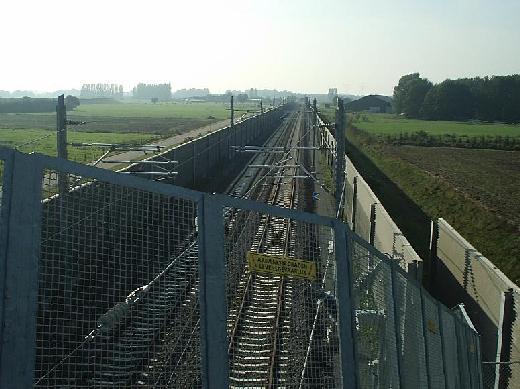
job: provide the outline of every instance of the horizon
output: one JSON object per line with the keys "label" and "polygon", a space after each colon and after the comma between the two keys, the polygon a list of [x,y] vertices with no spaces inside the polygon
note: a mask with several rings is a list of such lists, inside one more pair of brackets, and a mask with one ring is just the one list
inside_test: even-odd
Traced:
{"label": "horizon", "polygon": [[377,0],[368,5],[342,0],[325,0],[318,6],[310,0],[279,2],[272,0],[260,2],[231,0],[224,3],[205,2],[175,4],[161,0],[146,6],[140,1],[114,1],[107,3],[95,0],[85,4],[55,0],[51,5],[34,0],[0,4],[0,11],[5,19],[0,28],[0,34],[12,37],[5,40],[3,50],[4,60],[0,66],[0,90],[26,90],[46,92],[80,88],[83,83],[121,83],[127,92],[138,83],[171,83],[172,89],[207,88],[216,95],[228,90],[269,89],[286,90],[304,94],[326,94],[329,88],[337,88],[339,93],[360,96],[372,94],[391,95],[401,76],[416,72],[435,83],[448,79],[479,77],[519,73],[520,53],[516,48],[520,38],[520,26],[516,20],[520,12],[520,1],[504,0],[497,4],[482,0],[429,1],[399,0],[390,4],[382,0]]}

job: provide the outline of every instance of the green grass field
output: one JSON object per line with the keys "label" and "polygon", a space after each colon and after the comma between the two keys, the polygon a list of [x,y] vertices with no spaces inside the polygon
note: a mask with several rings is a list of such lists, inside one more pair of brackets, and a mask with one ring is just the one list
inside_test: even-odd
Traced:
{"label": "green grass field", "polygon": [[428,121],[424,120],[408,119],[391,114],[381,114],[359,113],[350,115],[353,125],[360,129],[373,134],[392,135],[398,135],[401,133],[411,133],[423,131],[433,135],[453,134],[459,136],[494,136],[498,135],[503,136],[520,137],[520,124],[515,125],[511,125],[500,123],[465,122],[443,121]]}
{"label": "green grass field", "polygon": [[[166,137],[211,124],[229,117],[228,105],[223,103],[194,103],[188,104],[175,102],[159,103],[155,104],[143,102],[131,102],[127,103],[105,103],[81,105],[74,110],[67,113],[68,119],[87,122],[87,124],[79,126],[69,126],[70,129],[83,132],[151,133]],[[22,114],[0,113],[0,129],[55,129],[56,121],[54,113]],[[236,105],[236,109],[254,109],[257,107],[250,104]],[[236,117],[240,116],[243,112],[237,112]]]}
{"label": "green grass field", "polygon": [[71,116],[82,117],[101,117],[152,118],[174,118],[207,119],[211,116],[217,119],[222,120],[229,117],[228,104],[216,103],[195,103],[166,102],[157,104],[147,103],[125,103],[103,104],[93,104],[81,105],[71,112]]}
{"label": "green grass field", "polygon": [[416,245],[423,254],[427,251],[427,244],[429,232],[429,225],[417,225],[416,220],[427,218],[444,218],[460,233],[516,283],[520,283],[520,264],[516,261],[520,256],[520,189],[517,184],[520,180],[520,152],[481,149],[473,150],[468,149],[407,146],[396,146],[370,143],[363,134],[350,131],[346,135],[351,145],[349,154],[369,183],[375,169],[396,184],[395,189],[390,185],[378,185],[377,181],[371,184],[379,198],[414,246]]}
{"label": "green grass field", "polygon": [[[124,103],[105,103],[81,105],[74,110],[66,113],[69,120],[86,121],[86,125],[68,125],[68,141],[82,143],[98,142],[105,143],[130,143],[141,144],[178,134],[223,120],[229,117],[228,104],[220,103],[190,103],[170,102],[153,104],[148,102],[128,102]],[[39,152],[53,156],[56,155],[56,117],[55,113],[22,114],[6,113],[0,113],[0,145],[16,148],[24,152]],[[90,162],[98,158],[103,153],[101,149],[68,147],[69,159],[84,163]],[[236,106],[237,109],[255,109],[257,105],[245,104]],[[237,118],[244,112],[237,112]]]}
{"label": "green grass field", "polygon": [[[162,102],[154,104],[147,101],[119,101],[107,103],[104,102],[80,105],[76,109],[67,112],[67,119],[88,122],[83,125],[68,125],[68,143],[121,143],[144,144],[206,126],[230,118],[229,103],[199,102],[195,103],[173,102]],[[52,156],[56,156],[56,113],[0,113],[0,146],[10,147],[26,153],[37,152]],[[69,159],[81,163],[90,163],[96,160],[104,153],[105,149],[88,147],[83,148],[68,146]],[[240,118],[246,110],[259,111],[259,106],[255,103],[237,103],[235,107],[235,119]],[[3,173],[0,165],[0,179]],[[119,165],[112,168],[122,167]]]}
{"label": "green grass field", "polygon": [[[36,129],[0,129],[0,145],[13,148],[23,152],[29,153],[34,151],[52,156],[56,156],[56,134],[54,130]],[[70,131],[68,133],[68,142],[87,143],[123,143],[142,144],[149,143],[158,138],[158,135],[149,134],[127,133],[89,133]],[[90,162],[102,155],[104,149],[96,148],[81,148],[68,146],[69,159],[77,162],[86,163]]]}

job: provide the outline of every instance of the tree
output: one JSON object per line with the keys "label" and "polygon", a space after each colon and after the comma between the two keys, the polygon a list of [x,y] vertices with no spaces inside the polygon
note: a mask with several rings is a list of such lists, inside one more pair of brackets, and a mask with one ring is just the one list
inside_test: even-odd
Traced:
{"label": "tree", "polygon": [[394,105],[396,113],[403,113],[408,117],[416,118],[419,117],[420,108],[426,95],[433,85],[429,80],[421,78],[419,73],[415,73],[407,75],[401,77],[398,84],[394,89]]}
{"label": "tree", "polygon": [[76,97],[71,95],[67,95],[65,98],[65,104],[67,108],[67,110],[72,110],[81,104],[79,98]]}
{"label": "tree", "polygon": [[429,90],[424,99],[420,112],[420,117],[424,119],[433,120],[466,120],[474,117],[476,108],[475,98],[471,92],[470,88],[463,82],[456,80],[446,80],[441,83],[434,86]]}

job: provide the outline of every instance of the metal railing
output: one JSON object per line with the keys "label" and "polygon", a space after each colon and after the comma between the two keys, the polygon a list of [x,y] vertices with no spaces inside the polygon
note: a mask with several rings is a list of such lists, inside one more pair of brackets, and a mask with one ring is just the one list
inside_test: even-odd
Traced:
{"label": "metal railing", "polygon": [[[253,251],[264,219],[270,218],[277,227],[268,233],[269,248],[276,246],[279,230],[289,226],[295,239],[285,254],[313,264],[317,276],[305,279],[284,275],[287,298],[279,305],[273,343],[278,351],[271,360],[272,387],[405,388],[480,388],[478,336],[464,320],[434,300],[391,259],[376,250],[339,220],[222,195],[211,195],[36,154],[28,155],[0,148],[4,169],[2,191],[0,241],[1,283],[0,388],[57,387],[245,387],[235,379],[246,366],[247,358],[233,365],[233,350],[230,346],[233,310],[247,274],[247,252]],[[274,276],[256,274],[257,287],[262,284],[262,293],[270,293],[265,285],[278,282]],[[58,193],[56,176],[62,175],[69,184],[66,193]],[[237,214],[235,230],[228,224],[230,211]],[[234,341],[249,342],[239,328]]]}

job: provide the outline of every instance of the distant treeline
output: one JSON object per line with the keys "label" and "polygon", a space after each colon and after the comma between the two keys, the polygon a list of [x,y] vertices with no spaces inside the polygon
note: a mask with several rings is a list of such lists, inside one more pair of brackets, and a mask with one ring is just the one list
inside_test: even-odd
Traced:
{"label": "distant treeline", "polygon": [[123,98],[123,86],[116,84],[103,84],[99,83],[97,84],[83,84],[80,94],[80,98]]}
{"label": "distant treeline", "polygon": [[171,87],[171,83],[159,84],[148,84],[140,83],[132,90],[134,98],[145,99],[149,99],[156,98],[160,100],[169,100],[172,98]]}
{"label": "distant treeline", "polygon": [[395,145],[409,145],[427,147],[451,147],[481,149],[491,149],[513,151],[520,151],[520,137],[514,137],[497,135],[475,136],[448,134],[440,134],[436,135],[427,133],[426,131],[406,132],[398,134],[373,134],[357,128],[353,126],[351,131],[362,136],[369,143],[381,143]]}
{"label": "distant treeline", "polygon": [[[45,98],[36,98],[24,97],[22,98],[0,98],[0,113],[31,113],[52,112],[56,112],[57,99]],[[68,95],[65,99],[67,110],[71,110],[80,105],[80,100],[76,97]]]}
{"label": "distant treeline", "polygon": [[401,77],[398,84],[394,89],[394,107],[396,113],[404,113],[407,117],[431,120],[461,120],[476,119],[484,121],[497,121],[509,123],[520,123],[520,75],[468,78],[453,80],[447,80],[435,85],[426,78],[421,78],[418,72]]}

